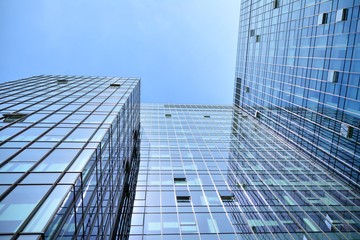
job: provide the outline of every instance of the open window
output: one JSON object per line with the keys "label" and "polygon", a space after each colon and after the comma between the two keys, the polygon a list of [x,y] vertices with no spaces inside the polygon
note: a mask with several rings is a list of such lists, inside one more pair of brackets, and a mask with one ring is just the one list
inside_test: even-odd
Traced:
{"label": "open window", "polygon": [[318,23],[319,25],[323,24],[327,24],[328,22],[328,13],[321,13],[318,17]]}
{"label": "open window", "polygon": [[16,121],[18,120],[23,121],[27,115],[28,114],[20,113],[6,113],[8,114],[3,114],[4,120],[3,118],[3,122],[7,122],[7,123]]}
{"label": "open window", "polygon": [[328,82],[337,83],[338,81],[339,76],[339,72],[338,71],[330,70],[328,73]]}
{"label": "open window", "polygon": [[177,202],[189,202],[190,200],[190,195],[188,191],[180,190],[182,191],[178,190],[180,191],[176,191],[176,196]]}
{"label": "open window", "polygon": [[59,84],[67,84],[68,82],[68,80],[66,79],[58,79],[57,82]]}
{"label": "open window", "polygon": [[348,13],[348,9],[344,8],[345,9],[339,9],[336,14],[336,22],[345,21],[347,20]]}
{"label": "open window", "polygon": [[177,184],[185,184],[186,182],[186,176],[183,174],[178,174],[174,175],[174,183]]}
{"label": "open window", "polygon": [[354,128],[348,124],[344,123],[341,124],[340,134],[345,137],[348,138],[352,138],[353,136],[353,134]]}
{"label": "open window", "polygon": [[117,88],[121,86],[121,84],[117,83],[112,83],[111,82],[110,87],[115,88]]}
{"label": "open window", "polygon": [[279,4],[280,6],[279,1],[280,0],[274,0],[273,3],[273,7],[274,9],[279,8]]}
{"label": "open window", "polygon": [[220,196],[222,201],[233,201],[234,199],[234,194],[229,190],[220,190],[219,193]]}

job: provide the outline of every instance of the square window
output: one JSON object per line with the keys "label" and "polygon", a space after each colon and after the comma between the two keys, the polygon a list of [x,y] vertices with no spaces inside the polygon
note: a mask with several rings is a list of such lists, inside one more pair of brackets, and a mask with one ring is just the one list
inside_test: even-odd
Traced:
{"label": "square window", "polygon": [[349,9],[345,9],[345,8],[343,9],[339,9],[336,14],[336,22],[345,21],[347,20],[348,10]]}
{"label": "square window", "polygon": [[342,123],[341,125],[340,134],[345,137],[347,138],[351,138],[353,137],[353,133],[354,129],[353,127],[345,123]]}

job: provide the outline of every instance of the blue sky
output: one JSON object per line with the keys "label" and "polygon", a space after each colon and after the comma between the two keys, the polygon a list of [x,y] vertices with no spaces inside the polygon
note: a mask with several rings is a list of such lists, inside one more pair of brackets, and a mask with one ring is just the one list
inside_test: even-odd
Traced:
{"label": "blue sky", "polygon": [[113,0],[92,1],[76,0],[0,0],[0,82],[19,79],[35,75],[49,74],[134,77],[142,77],[142,102],[167,103],[232,104],[239,7],[239,0]]}

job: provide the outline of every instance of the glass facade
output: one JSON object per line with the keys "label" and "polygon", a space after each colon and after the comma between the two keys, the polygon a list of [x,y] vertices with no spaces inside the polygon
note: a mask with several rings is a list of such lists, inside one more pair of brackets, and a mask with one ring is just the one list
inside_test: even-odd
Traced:
{"label": "glass facade", "polygon": [[234,104],[254,116],[303,150],[326,168],[330,172],[337,174],[341,179],[355,188],[359,190],[360,156],[360,137],[359,130],[360,124],[360,28],[359,17],[360,0],[271,0],[267,1],[257,0],[243,0],[241,4]]}
{"label": "glass facade", "polygon": [[358,239],[360,235],[360,194],[332,175],[314,161],[249,114],[229,106],[194,105],[142,104],[141,109],[142,137],[141,142],[140,167],[130,233],[130,240],[181,239],[337,239]]}
{"label": "glass facade", "polygon": [[139,163],[140,93],[140,79],[129,78],[85,77],[77,76],[37,76],[0,84],[0,235],[0,239],[89,239],[122,238],[129,231],[132,207]]}
{"label": "glass facade", "polygon": [[158,104],[141,104],[141,120],[142,132],[139,176],[137,186],[130,235],[130,239],[199,239],[199,233],[206,239],[218,239],[218,234],[224,233],[234,240],[234,231],[219,194],[223,191],[230,191],[227,182],[227,161],[229,149],[232,106],[179,105]]}
{"label": "glass facade", "polygon": [[133,240],[228,239],[360,239],[360,146],[360,44],[360,0],[242,0],[241,4],[234,101],[234,106],[214,105],[140,104],[140,79],[134,78],[63,76],[38,76],[0,84],[0,239],[129,239]]}

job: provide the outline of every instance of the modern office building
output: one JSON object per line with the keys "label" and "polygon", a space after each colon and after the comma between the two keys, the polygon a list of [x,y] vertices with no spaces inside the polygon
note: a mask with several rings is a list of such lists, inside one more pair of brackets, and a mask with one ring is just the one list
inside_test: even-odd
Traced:
{"label": "modern office building", "polygon": [[360,111],[360,0],[242,0],[241,5],[237,64],[233,106],[209,105],[142,104],[140,110],[140,80],[133,78],[85,77],[75,76],[39,76],[0,84],[0,239],[128,239],[132,240],[185,239],[294,239],[298,240],[319,239],[360,239],[360,149],[359,145]]}
{"label": "modern office building", "polygon": [[185,239],[333,239],[360,239],[360,194],[331,174],[272,130],[245,112],[238,112],[232,122],[233,110],[232,106],[155,104],[143,104],[141,108],[142,137],[141,142],[140,166],[130,234],[130,240]]}
{"label": "modern office building", "polygon": [[266,1],[243,0],[241,3],[237,62],[234,104],[254,116],[291,142],[295,144],[330,172],[335,174],[358,190],[360,186],[360,133],[360,23],[359,19],[360,7],[360,2],[356,0],[277,0]]}
{"label": "modern office building", "polygon": [[122,239],[129,231],[132,207],[139,163],[140,93],[140,80],[133,78],[118,78],[67,76],[38,76],[0,84],[0,235],[1,239]]}

